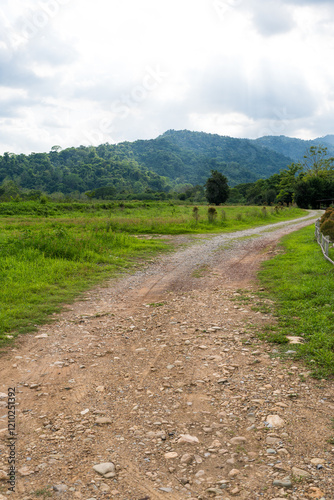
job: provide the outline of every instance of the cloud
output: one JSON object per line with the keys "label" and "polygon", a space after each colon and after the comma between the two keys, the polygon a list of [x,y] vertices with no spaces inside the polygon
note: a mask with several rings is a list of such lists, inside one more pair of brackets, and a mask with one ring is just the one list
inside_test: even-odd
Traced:
{"label": "cloud", "polygon": [[49,33],[48,36],[42,36],[31,39],[26,45],[24,51],[22,51],[27,61],[36,63],[45,64],[52,67],[66,66],[75,62],[78,58],[79,54],[74,47],[65,42],[54,33]]}
{"label": "cloud", "polygon": [[248,76],[242,62],[236,66],[232,58],[226,58],[212,64],[205,70],[205,78],[198,79],[198,75],[193,75],[192,102],[192,108],[194,112],[241,113],[255,120],[276,118],[277,113],[288,113],[290,118],[305,117],[315,112],[317,103],[313,93],[304,77],[287,64],[281,65],[264,58]]}
{"label": "cloud", "polygon": [[88,143],[113,142],[155,137],[170,128],[179,129],[188,128],[253,137],[268,129],[274,134],[298,132],[305,135],[331,132],[334,125],[331,89],[334,82],[334,70],[330,65],[333,26],[332,3],[325,0],[191,0],[165,2],[125,0],[100,0],[98,9],[93,3],[74,0],[2,0],[0,11],[0,115],[2,131],[0,150],[49,150],[51,146],[58,143],[63,147]]}
{"label": "cloud", "polygon": [[328,4],[328,5],[332,4],[332,0],[283,0],[281,1],[288,4],[297,5],[309,5],[317,7],[320,4]]}
{"label": "cloud", "polygon": [[6,48],[0,47],[0,85],[15,88],[19,88],[36,84],[40,80],[30,68],[26,66],[26,63],[19,53],[15,53],[7,51]]}
{"label": "cloud", "polygon": [[[251,16],[253,27],[259,34],[265,37],[269,37],[286,34],[297,28],[300,15],[300,8],[307,7],[313,9],[315,14],[314,19],[315,27],[319,21],[317,19],[319,15],[327,22],[331,19],[333,20],[334,10],[332,0],[268,0],[264,2],[261,0],[250,0],[240,4],[240,9],[250,14]],[[299,8],[299,11],[295,10]]]}
{"label": "cloud", "polygon": [[23,109],[38,105],[38,103],[36,100],[28,98],[27,96],[18,95],[8,98],[0,96],[0,117],[12,117],[10,118],[22,117],[24,113]]}
{"label": "cloud", "polygon": [[253,22],[258,32],[264,36],[271,36],[286,33],[292,30],[295,25],[291,11],[279,1],[275,0],[266,0],[266,2],[260,2],[253,11]]}

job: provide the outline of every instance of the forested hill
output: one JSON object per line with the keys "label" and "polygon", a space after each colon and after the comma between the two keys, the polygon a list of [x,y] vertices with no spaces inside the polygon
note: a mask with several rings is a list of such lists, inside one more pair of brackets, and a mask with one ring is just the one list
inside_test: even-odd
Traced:
{"label": "forested hill", "polygon": [[[293,160],[301,160],[308,146],[308,141],[283,137],[266,137],[255,140],[241,139],[198,132],[170,130],[155,139],[121,143],[116,145],[106,143],[96,147],[74,147],[63,149],[57,146],[52,147],[50,153],[32,153],[28,155],[23,154],[7,153],[0,157],[0,184],[11,182],[20,189],[39,190],[49,193],[60,192],[66,194],[76,192],[82,193],[108,187],[108,195],[157,191],[183,190],[190,185],[204,185],[212,170],[217,170],[227,176],[230,187],[243,183],[253,182],[261,178],[267,178],[287,167]],[[327,136],[320,141],[328,146],[329,152],[334,151],[334,136]],[[320,140],[311,142],[318,144]]]}
{"label": "forested hill", "polygon": [[140,165],[133,158],[121,157],[124,155],[117,155],[111,148],[101,146],[100,148],[81,146],[77,148],[69,148],[62,150],[56,146],[48,153],[31,153],[30,155],[6,153],[0,158],[0,184],[6,185],[13,181],[19,189],[39,190],[49,193],[62,193],[67,194],[75,192],[81,193],[109,186],[109,195],[118,193],[143,192],[148,190],[157,191],[168,191],[171,187],[168,180]]}
{"label": "forested hill", "polygon": [[165,175],[177,182],[189,182],[193,184],[203,184],[209,176],[211,169],[215,169],[223,173],[228,179],[230,187],[245,182],[251,182],[261,178],[266,178],[286,167],[292,159],[258,145],[253,141],[246,139],[239,139],[200,132],[180,131],[171,130],[156,139],[148,141],[136,141],[132,143],[126,143],[133,153],[136,160],[160,175]]}
{"label": "forested hill", "polygon": [[278,153],[283,154],[291,158],[292,160],[297,162],[301,160],[310,147],[322,145],[327,147],[329,156],[334,156],[334,135],[330,135],[312,140],[305,140],[283,136],[266,136],[259,138],[254,141],[256,144],[267,148]]}

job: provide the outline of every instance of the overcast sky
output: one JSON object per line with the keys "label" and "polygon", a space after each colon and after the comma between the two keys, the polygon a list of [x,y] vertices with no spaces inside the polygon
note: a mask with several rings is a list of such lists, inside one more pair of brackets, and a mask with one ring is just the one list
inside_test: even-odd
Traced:
{"label": "overcast sky", "polygon": [[334,133],[334,7],[332,1],[317,0],[41,0],[0,0],[0,152],[30,153],[50,150],[55,144],[64,147],[154,138],[168,129],[186,129],[239,137],[254,138],[266,135],[283,135],[308,139]]}

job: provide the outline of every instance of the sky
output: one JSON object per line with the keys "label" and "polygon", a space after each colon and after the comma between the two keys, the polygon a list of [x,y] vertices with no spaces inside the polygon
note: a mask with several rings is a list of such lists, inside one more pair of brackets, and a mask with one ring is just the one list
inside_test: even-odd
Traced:
{"label": "sky", "polygon": [[0,9],[0,155],[6,151],[15,153],[48,152],[56,144],[63,148],[155,138],[169,129],[199,131],[244,138],[255,138],[267,135],[285,135],[308,140],[334,133],[334,6],[332,0],[30,0],[1,0]]}

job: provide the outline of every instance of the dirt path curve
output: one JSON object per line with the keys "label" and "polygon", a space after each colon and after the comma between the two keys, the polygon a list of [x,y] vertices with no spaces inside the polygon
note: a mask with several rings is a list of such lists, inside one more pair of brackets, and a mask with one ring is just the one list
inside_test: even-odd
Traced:
{"label": "dirt path curve", "polygon": [[[256,329],[274,321],[254,294],[257,288],[256,275],[260,262],[273,254],[280,236],[312,222],[317,214],[311,213],[307,219],[223,235],[174,238],[181,247],[175,252],[161,257],[134,274],[112,281],[106,286],[94,289],[55,318],[55,323],[41,327],[37,334],[23,336],[1,357],[0,400],[0,498],[31,499],[37,498],[146,500],[165,499],[302,499],[334,499],[332,468],[334,457],[331,422],[334,411],[334,390],[331,382],[311,380],[304,365],[293,361],[293,356],[282,359],[275,357],[276,348],[257,340]],[[9,386],[16,390],[16,440],[8,439],[6,397]],[[8,445],[15,442],[16,456],[16,492],[7,496]],[[247,290],[250,303],[245,307],[238,302],[239,289]],[[102,464],[110,464],[98,473],[92,467]],[[251,309],[252,302],[261,308],[257,312]]]}

